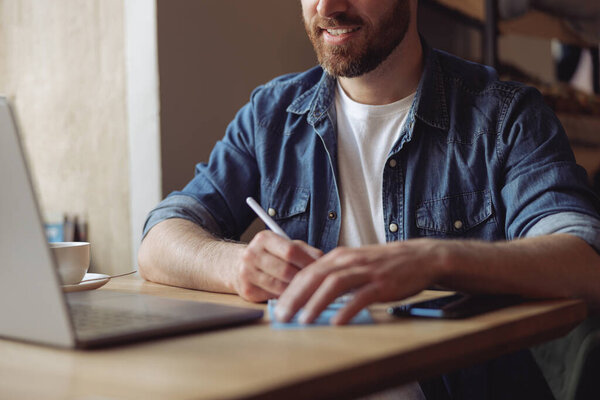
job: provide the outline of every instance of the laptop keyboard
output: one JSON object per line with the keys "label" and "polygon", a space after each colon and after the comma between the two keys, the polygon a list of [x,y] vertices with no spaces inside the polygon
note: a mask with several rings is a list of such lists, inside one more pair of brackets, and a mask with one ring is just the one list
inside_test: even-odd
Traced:
{"label": "laptop keyboard", "polygon": [[147,329],[167,325],[171,322],[181,321],[181,319],[167,314],[145,313],[116,310],[108,308],[100,308],[85,304],[70,304],[70,310],[74,326],[78,336],[83,336],[98,335],[106,333],[117,333],[133,331],[137,329]]}

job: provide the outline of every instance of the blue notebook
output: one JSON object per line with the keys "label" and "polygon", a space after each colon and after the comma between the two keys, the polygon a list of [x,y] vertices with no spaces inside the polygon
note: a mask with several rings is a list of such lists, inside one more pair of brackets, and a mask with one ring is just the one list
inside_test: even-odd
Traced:
{"label": "blue notebook", "polygon": [[[284,323],[276,321],[274,315],[274,309],[277,303],[277,299],[272,299],[268,301],[268,312],[271,323],[271,327],[274,329],[300,329],[321,326],[329,326],[331,325],[329,321],[344,305],[344,301],[337,301],[332,303],[310,324],[300,324],[297,320],[301,310],[296,314],[290,322]],[[372,324],[373,320],[368,309],[362,309],[348,324]]]}

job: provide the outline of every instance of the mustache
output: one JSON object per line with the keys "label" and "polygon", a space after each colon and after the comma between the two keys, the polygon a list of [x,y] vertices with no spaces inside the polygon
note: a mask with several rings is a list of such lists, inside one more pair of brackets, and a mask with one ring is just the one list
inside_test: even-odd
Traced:
{"label": "mustache", "polygon": [[334,17],[326,18],[322,17],[318,17],[314,20],[312,25],[313,29],[317,30],[321,28],[329,29],[330,28],[336,28],[340,26],[357,25],[361,25],[365,22],[358,16],[352,16],[344,13],[340,13]]}

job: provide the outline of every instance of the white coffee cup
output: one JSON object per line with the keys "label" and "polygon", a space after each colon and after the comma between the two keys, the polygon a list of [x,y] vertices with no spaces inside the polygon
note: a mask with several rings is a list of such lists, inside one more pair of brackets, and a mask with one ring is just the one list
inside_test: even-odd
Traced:
{"label": "white coffee cup", "polygon": [[90,243],[86,242],[51,242],[49,245],[53,253],[60,278],[64,285],[78,284],[85,275],[89,267],[90,259]]}

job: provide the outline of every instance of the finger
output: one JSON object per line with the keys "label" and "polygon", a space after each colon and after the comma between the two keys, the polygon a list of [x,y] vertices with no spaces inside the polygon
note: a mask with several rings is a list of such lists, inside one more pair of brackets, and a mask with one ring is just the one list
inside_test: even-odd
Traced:
{"label": "finger", "polygon": [[274,312],[277,320],[281,322],[289,322],[302,306],[308,301],[311,296],[317,289],[326,276],[315,271],[306,269],[298,273],[280,297]]}
{"label": "finger", "polygon": [[[299,273],[295,277],[281,296],[275,310],[275,315],[278,321],[283,322],[289,322],[298,311],[301,308],[305,305],[313,294],[319,287],[325,278],[337,270],[342,270],[348,268],[351,264],[348,263],[349,260],[357,261],[352,256],[353,251],[346,249],[336,249],[317,260]],[[350,254],[349,258],[346,254]]]}
{"label": "finger", "polygon": [[265,300],[273,299],[277,297],[275,294],[265,290],[257,286],[254,286],[254,290],[255,296],[260,297],[261,300],[258,301],[267,301]]}
{"label": "finger", "polygon": [[248,283],[239,293],[242,298],[248,301],[255,302],[261,302],[278,297],[276,295],[256,286],[252,284]]}
{"label": "finger", "polygon": [[365,257],[363,249],[355,248],[338,247],[327,254],[322,256],[311,265],[311,268],[317,268],[326,273],[330,273],[336,270],[344,269],[357,266],[363,266],[369,264],[369,259]]}
{"label": "finger", "polygon": [[278,297],[284,292],[288,285],[288,283],[279,280],[274,277],[263,272],[257,269],[251,281],[251,283],[260,288],[274,295],[270,298]]}
{"label": "finger", "polygon": [[335,299],[349,290],[365,284],[369,280],[368,269],[364,267],[353,267],[348,269],[337,271],[332,274],[328,275],[312,296],[307,303],[298,319],[300,323],[312,323]]}
{"label": "finger", "polygon": [[284,291],[288,284],[277,279],[265,273],[258,268],[256,266],[253,261],[255,256],[250,252],[248,252],[243,255],[244,262],[240,271],[240,290],[245,292],[252,291],[252,286],[256,286],[274,295],[270,297],[277,297]]}
{"label": "finger", "polygon": [[299,244],[299,241],[290,241],[270,231],[262,231],[257,234],[251,245],[255,244],[271,254],[299,268],[302,268],[314,261],[312,254],[308,253],[305,246]]}
{"label": "finger", "polygon": [[238,292],[241,297],[249,301],[258,302],[277,297],[277,295],[257,286],[254,282],[257,278],[258,271],[251,264],[245,264],[241,269],[239,279]]}
{"label": "finger", "polygon": [[296,266],[286,262],[268,252],[263,249],[248,248],[247,252],[244,256],[244,261],[254,266],[265,273],[285,283],[289,283],[299,270]]}
{"label": "finger", "polygon": [[310,245],[305,242],[297,240],[292,241],[300,246],[303,250],[315,260],[316,260],[323,256],[323,251]]}
{"label": "finger", "polygon": [[330,322],[335,325],[342,325],[348,323],[359,312],[370,304],[377,301],[381,290],[380,285],[375,283],[369,283],[355,292],[351,300],[332,318]]}

